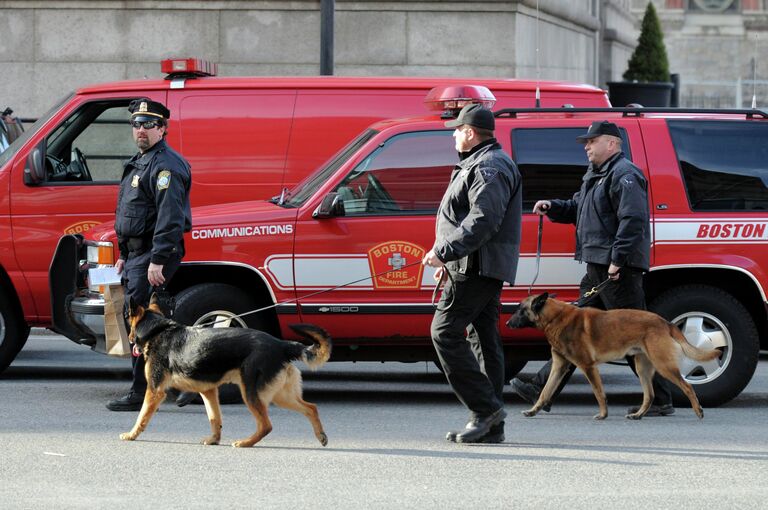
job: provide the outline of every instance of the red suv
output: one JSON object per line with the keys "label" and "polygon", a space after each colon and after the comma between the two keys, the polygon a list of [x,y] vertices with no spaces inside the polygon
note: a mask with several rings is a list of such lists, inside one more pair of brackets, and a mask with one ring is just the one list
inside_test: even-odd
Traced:
{"label": "red suv", "polygon": [[[435,358],[428,333],[432,313],[432,269],[415,264],[433,244],[435,214],[457,156],[444,115],[378,121],[302,182],[273,200],[240,202],[193,208],[193,229],[186,240],[187,255],[172,284],[178,321],[200,324],[224,318],[232,325],[258,327],[292,339],[289,323],[310,322],[326,328],[334,338],[334,360],[427,360]],[[523,236],[517,282],[502,291],[503,315],[510,314],[528,292],[536,267],[538,217],[530,212],[538,199],[569,198],[579,187],[588,162],[582,146],[574,140],[596,119],[609,119],[621,128],[625,154],[647,175],[653,234],[650,272],[644,277],[649,307],[679,326],[692,344],[721,349],[722,359],[705,364],[686,359],[680,365],[704,405],[717,405],[736,397],[747,384],[755,369],[761,340],[766,346],[766,300],[768,257],[768,170],[764,153],[768,144],[768,123],[763,112],[633,108],[556,108],[497,110],[496,138],[517,163],[522,174],[524,203]],[[107,226],[91,230],[87,239],[73,236],[63,238],[51,269],[66,274],[52,288],[55,328],[78,341],[85,334],[95,339],[103,332],[94,327],[102,310],[97,288],[87,288],[87,264],[99,265],[99,251],[114,248],[115,235]],[[563,300],[576,300],[584,267],[573,260],[574,227],[545,221],[540,272],[532,291],[555,291]],[[510,378],[529,360],[548,357],[548,346],[536,330],[508,330],[500,322]],[[243,318],[238,314],[270,305],[275,307]]]}

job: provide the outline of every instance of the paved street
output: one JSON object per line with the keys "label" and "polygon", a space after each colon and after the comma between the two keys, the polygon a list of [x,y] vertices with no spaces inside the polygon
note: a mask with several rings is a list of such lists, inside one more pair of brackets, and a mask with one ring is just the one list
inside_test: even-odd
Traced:
{"label": "paved street", "polygon": [[[640,402],[640,386],[626,367],[604,366],[602,371],[609,399],[609,418],[602,423],[591,420],[598,407],[584,378],[578,373],[551,413],[527,419],[519,415],[524,406],[511,392],[507,396],[506,444],[498,445],[455,445],[442,440],[446,430],[462,426],[467,417],[434,367],[426,364],[331,363],[316,373],[305,372],[305,398],[318,404],[330,444],[325,448],[318,445],[304,416],[272,407],[274,431],[253,449],[232,449],[228,443],[250,434],[255,424],[243,405],[224,406],[223,446],[205,447],[197,442],[209,432],[204,407],[165,404],[137,442],[121,442],[117,435],[131,427],[137,413],[109,413],[104,403],[129,388],[129,360],[106,358],[57,336],[35,334],[0,382],[2,460],[0,464],[0,507],[5,508],[448,508],[764,508],[768,461],[768,358],[762,357],[757,375],[742,395],[724,407],[705,409],[704,421],[697,420],[689,408],[680,408],[674,416],[632,422],[623,418],[626,406]],[[530,364],[524,372],[532,372],[540,364]]]}

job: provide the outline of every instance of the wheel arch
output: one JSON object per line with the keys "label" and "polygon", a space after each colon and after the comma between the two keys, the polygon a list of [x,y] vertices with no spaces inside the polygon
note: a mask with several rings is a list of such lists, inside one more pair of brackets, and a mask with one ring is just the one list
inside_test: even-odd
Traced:
{"label": "wheel arch", "polygon": [[26,321],[21,303],[16,288],[13,283],[4,266],[0,265],[0,292],[2,292],[9,301],[9,303],[19,318],[21,322],[28,325]]}
{"label": "wheel arch", "polygon": [[[266,306],[276,303],[276,297],[266,277],[258,269],[248,265],[235,263],[211,262],[189,262],[181,265],[169,284],[169,291],[174,295],[185,289],[199,284],[212,283],[226,284],[240,289],[253,297],[260,306]],[[272,309],[269,314],[270,326],[274,332],[280,330],[276,312]]]}
{"label": "wheel arch", "polygon": [[757,278],[751,272],[739,267],[715,265],[704,265],[696,266],[687,265],[683,266],[665,266],[653,268],[646,276],[644,282],[647,302],[651,302],[656,297],[670,289],[684,285],[703,284],[719,288],[729,293],[740,302],[746,308],[753,320],[758,332],[762,349],[768,349],[768,312],[766,308],[766,295]]}

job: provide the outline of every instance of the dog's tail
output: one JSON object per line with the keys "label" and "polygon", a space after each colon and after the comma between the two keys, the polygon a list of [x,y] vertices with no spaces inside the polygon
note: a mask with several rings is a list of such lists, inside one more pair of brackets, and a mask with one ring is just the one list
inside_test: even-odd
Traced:
{"label": "dog's tail", "polygon": [[701,362],[710,361],[719,358],[721,355],[721,351],[714,349],[701,349],[690,344],[678,327],[670,323],[670,334],[678,343],[681,347],[685,355],[690,358]]}
{"label": "dog's tail", "polygon": [[309,324],[292,324],[289,327],[302,336],[313,341],[313,345],[304,348],[301,358],[310,368],[314,370],[320,368],[330,359],[332,348],[331,336],[323,328]]}

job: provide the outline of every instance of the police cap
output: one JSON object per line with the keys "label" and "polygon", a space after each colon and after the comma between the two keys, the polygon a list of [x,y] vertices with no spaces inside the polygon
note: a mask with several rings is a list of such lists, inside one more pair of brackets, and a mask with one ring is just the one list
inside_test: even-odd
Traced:
{"label": "police cap", "polygon": [[161,103],[145,98],[142,98],[131,101],[129,105],[128,109],[131,114],[131,120],[146,121],[160,119],[168,119],[170,116],[170,111]]}

